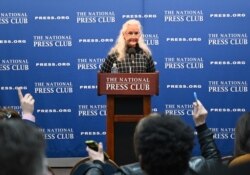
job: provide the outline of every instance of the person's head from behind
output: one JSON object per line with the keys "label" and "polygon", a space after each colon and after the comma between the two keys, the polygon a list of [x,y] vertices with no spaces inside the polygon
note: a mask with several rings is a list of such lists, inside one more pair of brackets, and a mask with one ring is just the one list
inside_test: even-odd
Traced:
{"label": "person's head from behind", "polygon": [[246,112],[241,115],[237,122],[235,130],[235,148],[234,152],[235,156],[239,156],[245,154],[250,153],[250,112]]}
{"label": "person's head from behind", "polygon": [[10,108],[0,108],[0,120],[17,119],[21,119],[21,117],[17,111]]}
{"label": "person's head from behind", "polygon": [[7,175],[43,175],[46,173],[45,152],[45,142],[42,133],[36,128],[32,126],[27,124],[21,120],[5,120],[0,122],[0,174]]}
{"label": "person's head from behind", "polygon": [[184,122],[179,116],[175,116],[163,114],[152,114],[147,117],[143,118],[138,124],[135,131],[134,136],[134,144],[135,152],[140,161],[141,167],[147,175],[157,175],[161,174],[176,175],[182,175],[187,171],[188,167],[188,163],[191,156],[192,151],[194,144],[194,133],[192,128],[186,124]]}

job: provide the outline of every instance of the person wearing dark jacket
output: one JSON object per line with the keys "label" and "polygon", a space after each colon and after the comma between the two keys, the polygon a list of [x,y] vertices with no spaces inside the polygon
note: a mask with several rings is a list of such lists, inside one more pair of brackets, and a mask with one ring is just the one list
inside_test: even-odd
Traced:
{"label": "person wearing dark jacket", "polygon": [[[203,156],[191,157],[192,151],[194,144],[194,130],[182,120],[179,116],[163,114],[153,113],[139,121],[136,127],[134,135],[134,147],[136,155],[140,162],[122,166],[119,168],[114,170],[114,175],[127,175],[131,174],[158,175],[160,174],[165,175],[188,175],[211,174],[215,174],[220,164],[221,157],[213,138],[213,133],[208,128],[206,124],[207,111],[199,100],[193,103],[194,108],[193,111],[193,117],[202,155]],[[103,155],[103,147],[101,143],[99,143],[99,148],[98,152],[94,151],[87,147],[86,149],[88,152],[89,156],[93,161],[89,164],[82,167],[82,174],[108,174],[106,170],[110,165],[105,163]]]}

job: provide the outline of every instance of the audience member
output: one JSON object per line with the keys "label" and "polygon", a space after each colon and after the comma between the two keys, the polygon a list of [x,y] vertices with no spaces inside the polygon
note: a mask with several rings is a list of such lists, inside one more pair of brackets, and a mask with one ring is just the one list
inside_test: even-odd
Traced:
{"label": "audience member", "polygon": [[[24,95],[22,93],[22,89],[20,88],[18,88],[18,95],[22,112],[21,110],[21,115],[15,110],[11,108],[0,108],[0,120],[11,120],[15,119],[22,120],[32,126],[36,126],[35,121],[35,116],[33,115],[34,109],[34,105],[35,101],[31,94],[28,93]],[[48,173],[45,175],[54,175],[53,169],[48,166],[47,165]]]}
{"label": "audience member", "polygon": [[[206,124],[207,111],[203,106],[200,101],[194,102],[193,119],[196,127],[195,128],[197,132],[201,150],[203,156],[191,157],[194,144],[194,130],[188,125],[178,116],[154,113],[153,113],[139,121],[136,127],[134,135],[134,144],[135,152],[139,160],[139,166],[136,164],[122,166],[115,174],[127,175],[128,174],[138,174],[157,175],[161,174],[174,175],[191,175],[207,173],[212,174],[215,172],[220,163],[220,154],[213,139],[213,133],[208,128]],[[87,147],[86,149],[93,162],[91,166],[86,166],[83,174],[91,171],[92,167],[95,167],[95,174],[105,174],[103,168],[107,165],[104,161],[102,144],[100,142],[98,152],[94,151]]]}
{"label": "audience member", "polygon": [[[250,173],[250,161],[244,161],[246,162],[242,162],[238,164],[236,164],[234,165],[229,167],[227,174],[230,175],[249,175]],[[225,172],[223,175],[226,174]],[[217,174],[220,175],[222,174]]]}
{"label": "audience member", "polygon": [[21,110],[22,110],[21,115],[15,110],[11,108],[0,108],[0,120],[11,119],[22,119],[25,121],[34,125],[35,123],[35,116],[33,115],[34,109],[34,105],[35,101],[31,94],[29,93],[28,93],[23,96],[21,87],[17,89],[18,93],[18,97],[20,102]]}
{"label": "audience member", "polygon": [[16,90],[18,90],[18,95],[22,111],[22,119],[26,121],[31,123],[35,123],[35,116],[33,115],[34,109],[35,100],[34,100],[33,96],[29,93],[28,93],[24,95],[22,93],[22,89],[20,87]]}
{"label": "audience member", "polygon": [[235,134],[234,157],[232,161],[230,161],[229,166],[230,167],[242,164],[243,163],[245,163],[250,162],[250,112],[246,112],[241,115],[237,122],[235,130]]}
{"label": "audience member", "polygon": [[0,174],[3,175],[47,175],[47,168],[45,156],[45,142],[42,134],[37,128],[27,124],[21,120],[5,120],[0,123]]}
{"label": "audience member", "polygon": [[0,108],[0,120],[16,119],[20,119],[21,121],[21,117],[17,111],[11,108]]}

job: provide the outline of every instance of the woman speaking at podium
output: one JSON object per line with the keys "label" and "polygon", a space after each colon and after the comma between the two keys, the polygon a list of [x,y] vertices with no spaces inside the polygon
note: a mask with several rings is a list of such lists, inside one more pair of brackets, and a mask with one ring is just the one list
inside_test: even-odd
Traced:
{"label": "woman speaking at podium", "polygon": [[108,56],[104,62],[101,66],[100,72],[103,73],[119,72],[120,73],[138,73],[155,72],[155,66],[152,57],[150,49],[144,41],[143,36],[141,23],[138,20],[132,19],[124,23],[121,29],[118,37],[115,44],[111,49],[108,54]]}

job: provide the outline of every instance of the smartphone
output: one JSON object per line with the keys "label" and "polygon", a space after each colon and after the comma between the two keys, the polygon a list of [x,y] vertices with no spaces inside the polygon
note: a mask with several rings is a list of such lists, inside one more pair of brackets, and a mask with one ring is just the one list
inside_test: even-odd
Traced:
{"label": "smartphone", "polygon": [[[98,143],[96,141],[92,140],[86,140],[85,143],[88,147],[95,151],[98,151]],[[107,160],[109,159],[109,157],[107,153],[106,152],[102,152],[104,153],[104,159]]]}
{"label": "smartphone", "polygon": [[194,97],[196,102],[198,102],[198,99],[197,94],[198,93],[194,92]]}
{"label": "smartphone", "polygon": [[89,140],[85,141],[85,144],[90,148],[95,151],[98,151],[98,143],[93,140]]}

